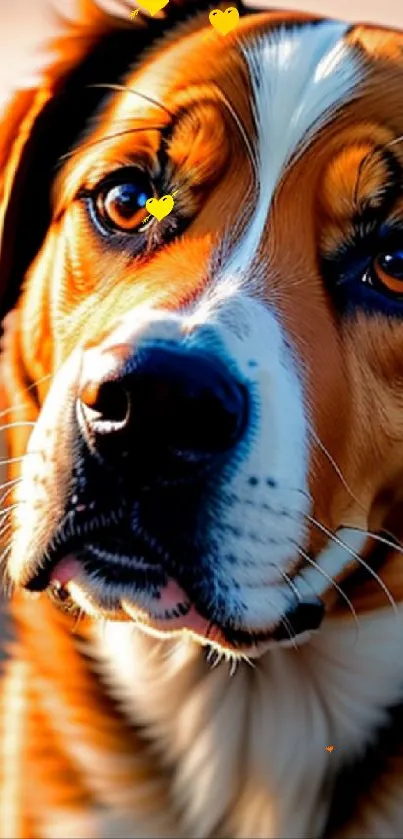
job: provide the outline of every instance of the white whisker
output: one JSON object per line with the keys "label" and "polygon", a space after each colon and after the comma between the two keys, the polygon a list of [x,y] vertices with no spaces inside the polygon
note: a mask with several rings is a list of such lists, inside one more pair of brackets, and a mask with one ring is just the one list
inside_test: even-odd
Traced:
{"label": "white whisker", "polygon": [[19,501],[0,510],[0,515],[6,515],[8,514],[15,509],[22,503],[25,503],[20,501]]}
{"label": "white whisker", "polygon": [[[11,484],[4,494],[1,496],[0,501],[0,506],[8,496],[14,491],[15,487],[16,484],[20,482],[21,479],[17,479],[14,481],[10,482]],[[0,512],[2,512],[2,508],[0,508]]]}
{"label": "white whisker", "polygon": [[36,455],[41,454],[40,452],[36,451],[27,451],[21,456],[10,458],[4,460],[0,460],[0,466],[4,466],[9,465],[15,463],[21,463],[23,462],[25,457],[36,454]]}
{"label": "white whisker", "polygon": [[357,643],[359,631],[359,623],[357,614],[351,601],[337,582],[313,559],[301,548],[297,546],[298,553],[306,562],[312,566],[326,579],[327,579],[343,599],[349,607],[354,619],[356,626],[356,636],[355,643]]}
{"label": "white whisker", "polygon": [[382,590],[385,594],[395,613],[396,616],[400,621],[401,617],[394,599],[389,590],[381,578],[361,556],[349,546],[341,540],[324,525],[311,516],[306,515],[306,518],[310,521],[320,530],[346,551],[349,555],[355,559],[359,565],[366,569],[368,572],[379,585]]}
{"label": "white whisker", "polygon": [[268,563],[277,569],[282,577],[291,589],[295,596],[300,603],[302,599],[301,594],[295,584],[292,580],[287,573],[280,569],[274,562]]}
{"label": "white whisker", "polygon": [[10,517],[9,519],[5,521],[3,520],[0,525],[0,537],[2,537],[6,532],[12,528],[12,523]]}
{"label": "white whisker", "polygon": [[[341,470],[328,450],[322,442],[310,423],[308,423],[308,430],[314,438],[317,444],[325,455],[329,462],[332,466],[349,495],[365,513],[367,516],[367,508],[356,495],[353,491],[344,477]],[[394,540],[396,537],[392,532],[385,530]],[[397,542],[400,546],[403,553],[403,543],[397,539]]]}
{"label": "white whisker", "polygon": [[0,491],[8,487],[11,487],[15,485],[22,480],[20,479],[22,478],[16,478],[9,481],[7,481],[2,484],[0,484]]}
{"label": "white whisker", "polygon": [[35,427],[36,423],[32,421],[16,421],[11,423],[7,423],[1,426],[0,427],[0,433],[10,429],[21,427]]}
{"label": "white whisker", "polygon": [[[346,529],[358,532],[363,534],[377,542],[393,549],[397,551],[398,553],[403,554],[403,547],[402,543],[392,541],[392,539],[388,539],[380,534],[374,533],[358,526],[352,525],[341,525]],[[389,535],[393,537],[393,533]]]}
{"label": "white whisker", "polygon": [[[0,412],[0,419],[10,413],[19,411],[30,407],[28,403],[22,403],[15,405],[14,403],[7,408]],[[52,378],[52,374],[47,374],[42,377],[36,380],[28,387],[24,388],[24,392],[28,393],[42,383],[48,379]]]}

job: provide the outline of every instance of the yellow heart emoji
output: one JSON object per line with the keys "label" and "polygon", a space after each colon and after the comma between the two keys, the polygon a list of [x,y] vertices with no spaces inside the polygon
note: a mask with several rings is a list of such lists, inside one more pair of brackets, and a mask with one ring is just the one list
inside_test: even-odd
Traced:
{"label": "yellow heart emoji", "polygon": [[153,16],[162,9],[168,4],[169,0],[142,0],[136,4],[142,9],[144,9],[149,12],[151,16]]}
{"label": "yellow heart emoji", "polygon": [[325,747],[328,752],[332,752],[334,750],[334,746],[329,746]]}
{"label": "yellow heart emoji", "polygon": [[174,200],[172,195],[164,195],[159,200],[155,198],[151,198],[147,200],[146,205],[148,212],[160,221],[169,214],[172,210],[174,206]]}
{"label": "yellow heart emoji", "polygon": [[234,7],[228,7],[224,12],[218,9],[212,10],[209,15],[210,22],[215,29],[223,35],[227,34],[235,28],[239,22],[239,11]]}

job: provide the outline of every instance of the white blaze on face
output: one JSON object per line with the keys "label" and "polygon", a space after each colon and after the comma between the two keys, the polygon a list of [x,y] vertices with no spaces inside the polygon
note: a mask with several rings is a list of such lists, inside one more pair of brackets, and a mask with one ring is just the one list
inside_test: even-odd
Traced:
{"label": "white blaze on face", "polygon": [[257,156],[259,193],[256,208],[251,222],[225,267],[224,274],[238,277],[249,276],[249,270],[257,253],[266,226],[274,192],[289,161],[304,150],[314,134],[351,95],[361,76],[361,69],[357,56],[343,40],[349,25],[333,21],[323,22],[288,28],[284,25],[246,44],[242,50],[249,69],[254,99],[254,111],[258,142]]}
{"label": "white blaze on face", "polygon": [[[250,397],[250,410],[245,438],[233,453],[215,490],[209,517],[211,524],[209,534],[211,556],[210,561],[218,589],[225,589],[228,614],[237,615],[244,628],[265,629],[276,623],[287,608],[293,595],[283,576],[299,558],[297,546],[306,543],[307,521],[304,516],[310,508],[308,485],[308,447],[307,424],[302,387],[291,352],[280,324],[274,313],[257,300],[237,292],[232,299],[228,298],[204,325],[199,322],[193,338],[201,346],[210,341],[213,331],[223,348],[223,359],[234,365],[234,372],[246,384]],[[192,319],[197,321],[197,310]]]}
{"label": "white blaze on face", "polygon": [[305,514],[309,511],[308,474],[309,443],[302,382],[299,373],[299,359],[293,356],[288,338],[275,311],[255,298],[264,285],[269,288],[270,263],[258,264],[257,258],[268,220],[275,190],[288,164],[302,152],[313,135],[351,94],[360,77],[360,66],[357,58],[343,39],[348,27],[341,23],[327,21],[289,28],[283,26],[246,43],[243,50],[252,82],[257,139],[257,158],[259,193],[251,221],[221,269],[215,283],[194,308],[188,320],[188,327],[203,334],[203,324],[215,329],[228,355],[249,386],[252,396],[252,412],[247,444],[240,447],[222,485],[210,536],[214,550],[217,587],[226,582],[228,607],[249,628],[264,629],[277,622],[295,596],[286,576],[301,557],[308,529]]}

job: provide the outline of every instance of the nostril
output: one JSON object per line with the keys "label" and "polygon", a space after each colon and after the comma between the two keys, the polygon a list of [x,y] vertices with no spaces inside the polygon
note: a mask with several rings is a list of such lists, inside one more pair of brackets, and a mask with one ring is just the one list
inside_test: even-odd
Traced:
{"label": "nostril", "polygon": [[221,361],[206,354],[186,351],[166,346],[160,347],[156,346],[146,349],[132,379],[132,392],[134,397],[132,423],[134,428],[141,434],[141,430],[153,433],[160,446],[178,452],[187,453],[195,457],[216,454],[232,448],[241,437],[247,424],[248,406],[248,395],[246,387],[234,378]]}
{"label": "nostril", "polygon": [[119,381],[108,381],[96,384],[92,382],[88,382],[81,388],[79,398],[84,407],[88,409],[94,419],[101,421],[123,425],[127,421],[130,408],[130,400],[127,392]]}
{"label": "nostril", "polygon": [[228,387],[224,382],[215,381],[215,387],[198,389],[193,387],[190,393],[181,394],[181,410],[175,413],[175,423],[171,431],[171,437],[178,447],[201,452],[219,452],[230,448],[240,439],[246,423],[247,409],[247,398],[246,389],[238,383]]}
{"label": "nostril", "polygon": [[118,364],[112,369],[103,369],[99,376],[102,359],[83,377],[78,400],[78,416],[84,434],[91,445],[102,447],[102,453],[107,455],[123,453],[136,459],[137,469],[150,460],[161,463],[161,458],[181,466],[185,463],[204,463],[211,458],[229,451],[240,441],[248,425],[249,409],[249,390],[223,359],[213,353],[181,347],[174,343],[156,342],[140,346],[124,364]]}

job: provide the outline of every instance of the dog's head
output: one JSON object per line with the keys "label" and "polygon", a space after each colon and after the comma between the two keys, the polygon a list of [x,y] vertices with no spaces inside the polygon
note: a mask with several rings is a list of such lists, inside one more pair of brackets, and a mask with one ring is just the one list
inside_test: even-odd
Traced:
{"label": "dog's head", "polygon": [[[13,501],[13,535],[7,573],[17,587],[52,592],[59,601],[94,616],[134,620],[156,633],[189,632],[201,642],[249,654],[316,629],[364,561],[370,577],[372,557],[363,561],[367,530],[381,531],[400,507],[403,463],[403,88],[402,37],[394,32],[298,16],[267,13],[241,16],[238,26],[224,38],[211,27],[207,10],[180,27],[171,25],[179,13],[171,1],[166,22],[146,22],[139,16],[112,29],[102,16],[76,53],[67,40],[61,44],[63,62],[54,60],[46,88],[31,96],[4,174],[3,280],[8,308],[23,285],[5,335],[4,374],[11,413],[10,457],[19,458],[25,450],[23,422],[34,422]],[[391,553],[371,607],[388,605],[384,589],[391,586],[396,599],[403,595],[401,573]],[[160,221],[147,213],[147,200],[173,195],[173,210]]]}

